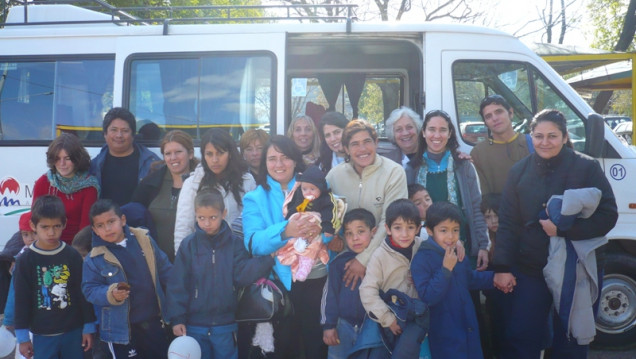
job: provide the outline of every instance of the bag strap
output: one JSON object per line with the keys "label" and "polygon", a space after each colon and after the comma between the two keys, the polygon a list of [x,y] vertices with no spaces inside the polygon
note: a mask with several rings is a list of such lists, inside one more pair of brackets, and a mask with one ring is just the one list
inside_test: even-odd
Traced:
{"label": "bag strap", "polygon": [[253,256],[252,249],[253,237],[255,233],[252,233],[252,234],[249,239],[248,244],[248,248],[249,257],[252,258]]}
{"label": "bag strap", "polygon": [[529,151],[529,154],[533,154],[535,151],[535,150],[530,133],[525,135],[526,139],[527,147]]}

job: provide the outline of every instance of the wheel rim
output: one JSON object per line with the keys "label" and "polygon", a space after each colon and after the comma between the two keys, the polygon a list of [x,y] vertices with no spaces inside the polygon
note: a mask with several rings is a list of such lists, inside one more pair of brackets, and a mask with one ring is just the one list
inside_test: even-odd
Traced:
{"label": "wheel rim", "polygon": [[603,282],[603,287],[600,299],[599,308],[596,323],[597,329],[603,332],[611,334],[617,334],[625,332],[636,326],[636,282],[629,277],[621,274],[611,274],[604,277]]}

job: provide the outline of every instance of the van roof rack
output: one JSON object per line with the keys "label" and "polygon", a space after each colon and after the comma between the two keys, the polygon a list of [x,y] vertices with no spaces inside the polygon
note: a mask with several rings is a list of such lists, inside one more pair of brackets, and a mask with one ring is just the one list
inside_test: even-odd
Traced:
{"label": "van roof rack", "polygon": [[[152,6],[130,7],[117,7],[100,0],[9,0],[6,6],[7,10],[18,5],[23,8],[23,14],[17,22],[14,17],[9,21],[0,24],[0,26],[62,25],[69,25],[110,23],[120,25],[153,25],[163,24],[165,33],[170,24],[178,23],[185,24],[236,23],[268,23],[287,20],[317,22],[346,22],[348,29],[353,21],[358,20],[353,11],[358,5],[348,4],[323,4],[315,5],[311,4],[265,5],[231,5],[223,6],[211,5],[189,6]],[[54,19],[42,21],[42,16],[37,16],[35,21],[29,14],[38,11],[38,7],[51,5],[70,5],[97,13],[102,16],[93,16],[86,18],[79,17],[70,19],[68,15],[61,19]]]}

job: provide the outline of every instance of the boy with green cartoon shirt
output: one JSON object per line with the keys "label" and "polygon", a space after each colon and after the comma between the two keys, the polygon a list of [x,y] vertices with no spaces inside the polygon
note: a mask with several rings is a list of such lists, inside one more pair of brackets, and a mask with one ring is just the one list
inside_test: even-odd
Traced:
{"label": "boy with green cartoon shirt", "polygon": [[161,251],[146,229],[129,227],[126,223],[126,217],[116,203],[107,199],[102,199],[93,204],[89,213],[92,229],[92,248],[84,262],[82,289],[88,301],[94,304],[100,320],[99,334],[101,340],[107,344],[115,359],[134,357],[159,359],[167,357],[168,341],[162,316],[167,279],[172,266],[166,254]]}
{"label": "boy with green cartoon shirt", "polygon": [[[28,249],[17,258],[13,282],[15,290],[15,325],[20,353],[27,358],[31,358],[35,355],[39,358],[83,359],[83,351],[91,350],[95,328],[95,318],[92,306],[85,299],[81,291],[82,269],[82,258],[76,250],[59,240],[66,223],[66,215],[64,205],[58,197],[46,195],[38,198],[32,208],[30,226],[37,240],[31,244]],[[33,332],[33,343],[29,337],[29,331]]]}

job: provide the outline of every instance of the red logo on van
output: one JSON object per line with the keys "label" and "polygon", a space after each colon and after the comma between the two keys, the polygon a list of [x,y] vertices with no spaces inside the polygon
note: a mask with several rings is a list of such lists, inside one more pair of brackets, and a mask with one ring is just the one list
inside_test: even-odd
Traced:
{"label": "red logo on van", "polygon": [[18,181],[11,177],[7,177],[0,181],[0,194],[4,194],[7,190],[9,195],[12,191],[12,193],[17,194],[20,192],[20,186],[18,182]]}

